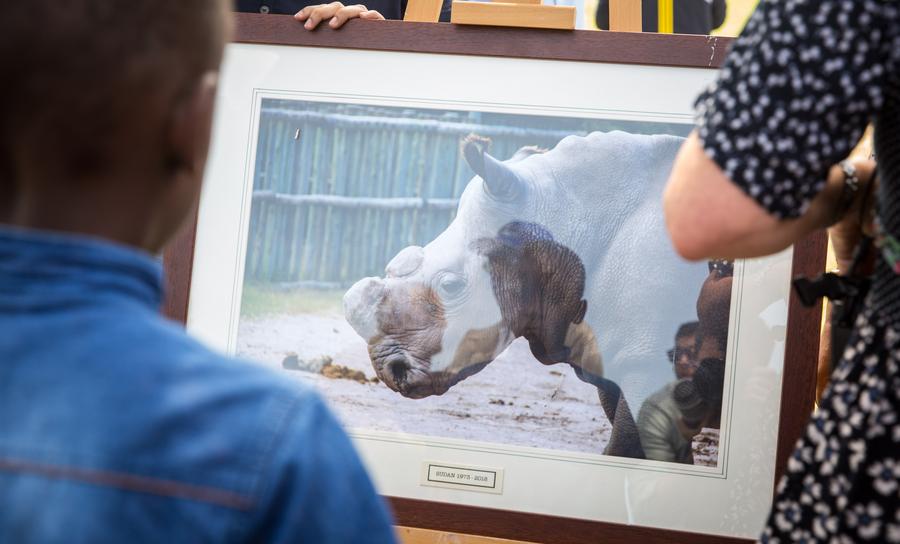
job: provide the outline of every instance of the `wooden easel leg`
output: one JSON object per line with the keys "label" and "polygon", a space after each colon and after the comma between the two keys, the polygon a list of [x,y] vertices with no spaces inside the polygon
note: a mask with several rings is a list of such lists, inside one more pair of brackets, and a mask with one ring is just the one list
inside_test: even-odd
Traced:
{"label": "wooden easel leg", "polygon": [[636,32],[642,32],[642,7],[641,0],[609,0],[609,27],[611,31]]}
{"label": "wooden easel leg", "polygon": [[442,0],[409,0],[406,9],[403,20],[410,22],[431,22],[436,23],[439,21],[442,4]]}

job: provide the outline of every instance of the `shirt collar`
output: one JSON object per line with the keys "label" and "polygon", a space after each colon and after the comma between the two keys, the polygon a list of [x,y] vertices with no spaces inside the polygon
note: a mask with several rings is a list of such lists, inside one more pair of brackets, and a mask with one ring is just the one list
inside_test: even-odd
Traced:
{"label": "shirt collar", "polygon": [[0,308],[20,308],[68,303],[76,299],[83,301],[106,300],[111,296],[131,300],[154,310],[159,308],[162,298],[162,267],[159,260],[140,250],[100,239],[70,234],[15,228],[0,224]]}

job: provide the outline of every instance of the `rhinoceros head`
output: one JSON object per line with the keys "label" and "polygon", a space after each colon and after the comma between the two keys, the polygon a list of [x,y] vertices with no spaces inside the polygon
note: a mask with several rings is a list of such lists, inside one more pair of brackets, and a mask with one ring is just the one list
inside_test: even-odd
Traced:
{"label": "rhinoceros head", "polygon": [[356,283],[344,296],[344,311],[349,323],[368,343],[369,354],[378,377],[389,387],[412,399],[443,394],[453,385],[484,368],[517,337],[526,336],[536,357],[547,364],[565,360],[569,355],[573,325],[581,324],[587,305],[582,298],[586,273],[577,255],[555,241],[543,226],[517,220],[532,202],[534,186],[516,165],[536,151],[526,149],[504,163],[494,158],[476,141],[468,141],[462,150],[466,160],[477,176],[469,183],[460,200],[457,217],[445,231],[425,247],[408,247],[395,256],[387,266],[384,278],[366,278]]}

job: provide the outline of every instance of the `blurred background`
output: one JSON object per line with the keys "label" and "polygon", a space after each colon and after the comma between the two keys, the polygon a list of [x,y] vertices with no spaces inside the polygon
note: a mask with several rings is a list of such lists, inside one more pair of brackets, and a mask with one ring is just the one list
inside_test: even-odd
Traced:
{"label": "blurred background", "polygon": [[[713,30],[712,34],[718,36],[736,36],[740,34],[750,16],[756,8],[759,0],[726,0],[726,15],[725,22],[718,28]],[[584,23],[586,29],[598,29],[595,21],[593,15],[596,12],[599,0],[584,0],[584,11],[586,15]],[[673,0],[677,3],[680,0]]]}

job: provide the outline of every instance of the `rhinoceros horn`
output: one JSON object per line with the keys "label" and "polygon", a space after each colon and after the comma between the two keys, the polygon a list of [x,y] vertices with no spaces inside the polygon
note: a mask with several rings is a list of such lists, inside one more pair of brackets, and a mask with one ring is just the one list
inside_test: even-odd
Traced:
{"label": "rhinoceros horn", "polygon": [[487,191],[493,198],[506,201],[515,199],[520,193],[522,189],[522,182],[515,173],[507,165],[496,159],[484,150],[484,147],[475,141],[467,141],[463,149],[464,158],[475,173],[484,180],[484,185]]}

